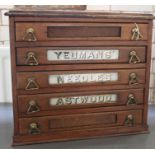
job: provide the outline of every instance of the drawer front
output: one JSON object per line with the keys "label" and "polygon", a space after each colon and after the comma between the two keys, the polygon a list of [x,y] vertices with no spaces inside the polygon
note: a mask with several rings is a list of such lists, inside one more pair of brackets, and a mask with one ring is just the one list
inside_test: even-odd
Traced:
{"label": "drawer front", "polygon": [[90,63],[140,63],[144,63],[147,61],[145,60],[146,56],[145,47],[92,47],[77,47],[79,48],[73,47],[54,48],[52,47],[36,47],[34,48],[17,48],[17,65],[26,65],[31,66],[36,65],[57,64],[63,64]]}
{"label": "drawer front", "polygon": [[20,89],[30,91],[45,88],[59,88],[67,86],[73,87],[78,86],[84,87],[87,85],[95,86],[96,85],[108,85],[119,84],[135,86],[135,88],[139,84],[144,84],[145,82],[145,69],[129,69],[127,70],[103,70],[93,71],[95,70],[89,71],[76,71],[56,72],[18,72],[17,75],[17,88]]}
{"label": "drawer front", "polygon": [[95,113],[79,114],[67,115],[51,116],[41,117],[23,118],[19,119],[19,126],[20,134],[27,134],[34,135],[49,132],[56,132],[68,130],[82,130],[92,128],[96,128],[120,126],[126,126],[131,127],[139,125],[141,125],[142,121],[142,111],[140,110],[132,110],[128,111],[111,112],[101,113]]}
{"label": "drawer front", "polygon": [[28,95],[24,95],[18,96],[18,109],[21,114],[28,115],[32,116],[33,114],[38,115],[44,112],[52,110],[55,111],[56,109],[73,108],[95,107],[104,106],[117,106],[119,105],[126,106],[143,104],[143,98],[144,94],[143,89],[131,89],[129,90],[118,90],[106,91],[84,92],[68,93],[48,94]]}
{"label": "drawer front", "polygon": [[113,24],[109,23],[39,23],[34,22],[30,23],[16,23],[16,41],[40,41],[61,40],[90,40],[94,39],[105,40],[146,40],[148,39],[147,32],[148,28],[148,24],[139,24],[131,23],[127,24],[123,23],[121,24],[117,23]]}

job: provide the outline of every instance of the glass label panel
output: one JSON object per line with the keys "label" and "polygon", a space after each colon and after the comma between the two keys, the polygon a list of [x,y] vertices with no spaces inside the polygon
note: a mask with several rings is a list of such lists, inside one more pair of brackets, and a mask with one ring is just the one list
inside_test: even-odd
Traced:
{"label": "glass label panel", "polygon": [[57,60],[57,61],[61,60],[65,61],[64,60],[70,61],[68,60],[118,60],[119,54],[119,50],[48,50],[47,53],[47,60],[49,61],[53,61]]}
{"label": "glass label panel", "polygon": [[65,97],[55,98],[51,98],[49,104],[52,106],[56,106],[69,105],[84,104],[89,104],[104,103],[116,103],[117,101],[117,95],[115,94],[105,94],[103,95],[95,95],[81,96]]}
{"label": "glass label panel", "polygon": [[49,75],[49,84],[66,84],[83,83],[100,82],[104,82],[117,81],[118,79],[118,73],[116,72],[111,72],[107,73],[103,72],[105,73],[95,73],[79,74],[68,74],[60,75],[62,74],[58,75]]}

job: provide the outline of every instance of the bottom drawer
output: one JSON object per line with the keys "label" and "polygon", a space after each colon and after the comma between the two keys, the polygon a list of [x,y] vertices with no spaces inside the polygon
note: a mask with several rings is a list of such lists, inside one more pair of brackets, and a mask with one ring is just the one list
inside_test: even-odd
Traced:
{"label": "bottom drawer", "polygon": [[55,133],[56,132],[68,130],[82,130],[92,128],[103,128],[117,126],[128,126],[130,127],[140,125],[142,124],[142,110],[132,110],[128,111],[111,112],[97,113],[77,114],[69,115],[49,116],[43,117],[23,118],[19,119],[19,126],[20,134],[28,134],[33,135],[51,132]]}

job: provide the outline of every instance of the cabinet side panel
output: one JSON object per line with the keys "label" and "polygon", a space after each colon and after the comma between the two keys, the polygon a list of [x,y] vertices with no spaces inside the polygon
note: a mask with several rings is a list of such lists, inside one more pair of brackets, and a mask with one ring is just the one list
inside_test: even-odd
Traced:
{"label": "cabinet side panel", "polygon": [[147,118],[148,112],[148,99],[149,89],[150,73],[151,58],[152,42],[152,29],[153,23],[151,19],[148,26],[148,41],[147,52],[146,59],[147,63],[146,68],[146,77],[145,90],[145,94],[144,105],[143,120],[144,125],[148,126],[147,125],[147,121],[148,117]]}
{"label": "cabinet side panel", "polygon": [[14,17],[10,17],[9,20],[10,37],[10,44],[11,60],[11,65],[12,81],[12,87],[13,103],[13,107],[14,123],[14,135],[17,135],[18,133],[18,114],[17,99],[16,83],[16,61],[15,46],[15,29],[14,25],[15,25],[14,19],[15,21]]}

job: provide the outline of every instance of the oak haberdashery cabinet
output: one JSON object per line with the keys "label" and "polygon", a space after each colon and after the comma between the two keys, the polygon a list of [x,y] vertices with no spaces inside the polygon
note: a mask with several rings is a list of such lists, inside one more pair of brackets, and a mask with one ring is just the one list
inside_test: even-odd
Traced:
{"label": "oak haberdashery cabinet", "polygon": [[10,37],[11,55],[13,96],[14,128],[13,145],[29,144],[46,142],[88,138],[111,135],[125,135],[143,133],[148,133],[147,115],[148,111],[148,97],[151,54],[152,22],[153,17],[151,14],[113,13],[92,12],[82,11],[18,11],[12,10],[5,14],[9,16],[10,28]]}

